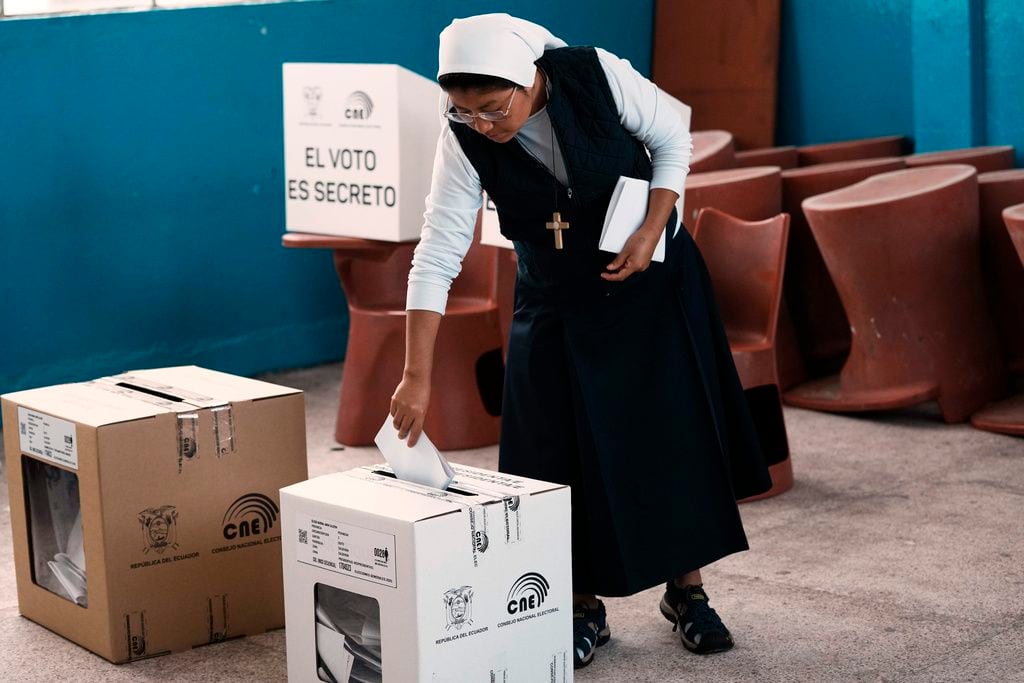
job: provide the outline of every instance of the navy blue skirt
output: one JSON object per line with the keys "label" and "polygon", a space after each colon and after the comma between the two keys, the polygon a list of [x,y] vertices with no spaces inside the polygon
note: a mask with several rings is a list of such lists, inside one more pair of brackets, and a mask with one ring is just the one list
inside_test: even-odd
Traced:
{"label": "navy blue skirt", "polygon": [[666,260],[615,284],[598,277],[613,255],[590,248],[556,251],[548,241],[516,242],[519,264],[514,315],[510,335],[504,391],[499,470],[572,486],[574,593],[627,596],[748,548],[736,500],[769,490],[771,483],[728,346],[704,263],[690,235],[682,228],[667,244]]}

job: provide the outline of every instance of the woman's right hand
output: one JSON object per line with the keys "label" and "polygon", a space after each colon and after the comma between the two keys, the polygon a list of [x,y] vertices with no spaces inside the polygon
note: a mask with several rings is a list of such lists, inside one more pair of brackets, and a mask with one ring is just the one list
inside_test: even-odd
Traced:
{"label": "woman's right hand", "polygon": [[390,411],[394,425],[397,430],[400,439],[408,439],[407,444],[410,448],[416,444],[423,430],[424,422],[430,398],[430,379],[404,373],[402,380],[396,389],[392,397]]}

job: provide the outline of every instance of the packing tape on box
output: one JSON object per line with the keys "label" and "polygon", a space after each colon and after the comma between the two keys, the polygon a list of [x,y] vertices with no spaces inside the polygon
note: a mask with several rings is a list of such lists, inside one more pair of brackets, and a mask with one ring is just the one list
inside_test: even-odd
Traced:
{"label": "packing tape on box", "polygon": [[225,641],[228,637],[228,596],[225,594],[219,594],[208,598],[208,610],[209,644]]}
{"label": "packing tape on box", "polygon": [[475,491],[501,499],[503,507],[504,540],[506,544],[514,544],[523,540],[525,527],[524,501],[527,497],[515,495],[510,496],[504,491],[494,488],[494,486],[501,486],[507,488],[523,488],[523,485],[514,478],[498,472],[486,472],[474,469],[465,468],[458,465],[452,465],[457,476],[456,483],[464,486],[469,483]]}
{"label": "packing tape on box", "polygon": [[177,413],[177,438],[178,472],[181,473],[184,462],[191,461],[197,457],[198,451],[198,412],[193,412]]}
{"label": "packing tape on box", "polygon": [[[177,413],[177,445],[178,473],[182,471],[183,463],[195,459],[199,452],[198,409],[209,408],[213,420],[214,442],[218,457],[237,452],[235,424],[231,403],[209,406],[214,399],[193,392],[128,375],[118,375],[84,383],[103,390],[164,408]],[[188,410],[179,412],[186,405]]]}
{"label": "packing tape on box", "polygon": [[235,434],[235,430],[232,409],[230,404],[225,404],[210,409],[213,419],[215,442],[218,456],[223,456],[236,451]]}
{"label": "packing tape on box", "polygon": [[[363,468],[371,474],[370,480],[382,485],[401,489],[421,496],[448,501],[465,509],[468,515],[474,567],[479,566],[480,558],[495,540],[493,526],[493,515],[500,512],[501,528],[499,532],[501,540],[507,545],[519,543],[525,536],[525,517],[524,502],[529,496],[509,496],[500,491],[488,490],[486,486],[477,486],[475,481],[467,493],[474,495],[480,494],[490,496],[495,500],[485,503],[474,503],[461,499],[458,486],[463,482],[456,480],[447,492],[412,482],[407,482],[387,475],[391,469],[385,466]],[[480,476],[475,478],[490,481]]]}

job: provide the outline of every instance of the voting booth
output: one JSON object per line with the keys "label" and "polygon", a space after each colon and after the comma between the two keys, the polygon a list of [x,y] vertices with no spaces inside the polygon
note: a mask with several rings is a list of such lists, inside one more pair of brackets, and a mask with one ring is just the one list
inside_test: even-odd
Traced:
{"label": "voting booth", "polygon": [[503,236],[500,231],[500,225],[496,208],[492,200],[484,192],[481,216],[481,235],[480,242],[483,244],[502,248],[515,250],[512,241]]}
{"label": "voting booth", "polygon": [[191,366],[148,370],[3,395],[1,399],[19,613],[113,662],[127,662],[280,628],[284,622],[278,489],[307,477],[303,394],[298,390]]}
{"label": "voting booth", "polygon": [[283,91],[286,229],[292,231],[397,242],[419,240],[425,198],[429,192],[433,159],[440,128],[439,86],[430,80],[394,64],[284,63],[283,68]]}
{"label": "voting booth", "polygon": [[396,479],[388,467],[365,467],[319,477],[281,489],[288,674],[292,682],[461,683],[465,681],[512,683],[564,683],[573,680],[570,487],[454,464],[455,479],[446,491]]}

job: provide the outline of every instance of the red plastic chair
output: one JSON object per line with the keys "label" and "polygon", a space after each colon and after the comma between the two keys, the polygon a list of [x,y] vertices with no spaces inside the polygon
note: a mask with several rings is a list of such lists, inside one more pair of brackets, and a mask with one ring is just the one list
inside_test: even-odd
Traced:
{"label": "red plastic chair", "polygon": [[736,167],[734,138],[732,134],[726,131],[716,130],[696,131],[691,134],[693,147],[689,166],[691,173],[700,173]]}
{"label": "red plastic chair", "polygon": [[738,168],[702,173],[692,173],[687,177],[684,190],[684,221],[691,234],[700,210],[707,207],[714,208],[745,220],[762,220],[777,215],[781,207],[781,169],[774,166],[764,166],[751,168]]}
{"label": "red plastic chair", "polygon": [[777,166],[783,170],[798,167],[798,154],[795,146],[781,146],[740,151],[735,153],[736,167]]}
{"label": "red plastic chair", "polygon": [[905,157],[907,168],[949,164],[966,164],[975,167],[979,174],[989,172],[1012,169],[1014,165],[1014,148],[1010,146],[989,146],[939,151],[909,155]]}
{"label": "red plastic chair", "polygon": [[702,210],[697,221],[694,238],[708,267],[737,370],[749,403],[762,448],[768,462],[773,485],[769,491],[740,501],[745,502],[779,495],[793,486],[793,472],[782,407],[775,352],[785,263],[789,218],[785,213],[757,222],[744,221],[717,210],[708,208]]}
{"label": "red plastic chair", "polygon": [[1002,214],[1013,245],[1021,261],[1024,262],[1024,203],[1006,208]]}
{"label": "red plastic chair", "polygon": [[[370,446],[388,412],[392,393],[400,381],[404,368],[407,279],[415,244],[288,233],[281,238],[284,246],[294,248],[328,248],[333,250],[335,267],[349,307],[350,325],[335,431],[336,441],[351,446]],[[465,259],[460,274],[453,284],[435,348],[431,406],[424,430],[440,450],[456,450],[486,446],[498,443],[503,360],[498,308],[493,295],[497,255],[496,248],[479,244],[479,221],[476,238]]]}
{"label": "red plastic chair", "polygon": [[805,383],[783,395],[787,403],[804,408],[841,412],[893,409],[936,398],[946,422],[961,422],[1004,391],[1005,376],[997,338],[984,297],[980,271],[977,174],[972,166],[954,165],[895,171],[877,175],[849,187],[811,198],[802,203],[805,213],[850,322],[852,337],[851,353],[838,375]]}
{"label": "red plastic chair", "polygon": [[885,136],[801,146],[797,148],[800,166],[836,162],[897,156],[903,155],[908,144],[907,139],[903,136]]}
{"label": "red plastic chair", "polygon": [[852,185],[876,174],[904,168],[905,164],[900,156],[819,164],[782,171],[782,210],[789,213],[791,218],[784,297],[792,319],[801,357],[810,375],[819,376],[836,372],[850,349],[850,329],[842,305],[803,213],[802,204],[805,199]]}
{"label": "red plastic chair", "polygon": [[[747,168],[738,168],[688,175],[684,190],[684,225],[692,233],[701,208],[713,208],[747,221],[760,221],[776,216],[781,212],[781,169],[775,165]],[[788,311],[784,304],[780,316],[779,335],[783,352],[778,355],[780,380],[784,389],[804,379],[805,373],[797,348],[795,335]]]}
{"label": "red plastic chair", "polygon": [[[988,406],[971,417],[972,425],[978,429],[1017,436],[1024,436],[1024,392]],[[1024,203],[1005,209],[1002,214],[1010,241],[1023,268],[1024,266]],[[1019,375],[1024,375],[1024,368],[1015,368]]]}
{"label": "red plastic chair", "polygon": [[1003,215],[1004,209],[1024,202],[1024,168],[979,174],[979,186],[982,269],[985,280],[987,294],[1001,339],[1008,366],[1011,372],[1024,373],[1024,270],[1013,246]]}

